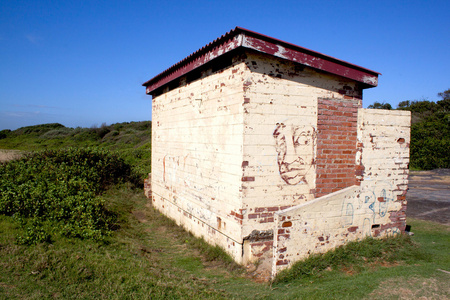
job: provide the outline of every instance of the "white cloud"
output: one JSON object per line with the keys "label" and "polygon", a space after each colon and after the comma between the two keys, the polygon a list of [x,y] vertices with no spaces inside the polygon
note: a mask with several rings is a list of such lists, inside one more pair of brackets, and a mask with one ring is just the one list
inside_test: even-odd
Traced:
{"label": "white cloud", "polygon": [[5,116],[10,117],[23,117],[27,114],[26,113],[12,112],[5,112],[5,114],[4,112]]}
{"label": "white cloud", "polygon": [[63,121],[65,117],[53,114],[49,114],[44,112],[38,111],[26,111],[22,112],[18,111],[0,111],[0,130],[7,129],[13,130],[21,127],[49,123],[55,123]]}
{"label": "white cloud", "polygon": [[20,104],[14,104],[11,106],[21,108],[32,108],[49,109],[62,109],[62,107],[49,106],[45,105],[31,104],[24,105]]}
{"label": "white cloud", "polygon": [[8,117],[21,118],[26,118],[34,116],[41,114],[41,112],[39,111],[35,111],[31,112],[4,112],[3,114]]}

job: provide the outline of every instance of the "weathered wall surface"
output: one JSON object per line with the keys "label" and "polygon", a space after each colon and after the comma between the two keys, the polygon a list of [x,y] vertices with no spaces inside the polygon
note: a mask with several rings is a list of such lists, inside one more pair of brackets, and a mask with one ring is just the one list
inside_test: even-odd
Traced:
{"label": "weathered wall surface", "polygon": [[153,99],[153,110],[151,198],[154,206],[195,234],[227,250],[237,262],[245,264],[259,260],[263,276],[272,274],[311,253],[326,251],[351,240],[368,235],[376,236],[395,233],[404,229],[409,155],[409,116],[408,112],[369,110],[361,109],[362,89],[356,82],[255,52],[235,55],[232,65],[217,72],[206,70],[198,80],[187,82],[184,76],[179,86],[174,86]]}
{"label": "weathered wall surface", "polygon": [[408,187],[409,163],[410,128],[411,114],[407,111],[400,111],[369,109],[359,109],[358,114],[358,150],[356,163],[358,167],[357,180],[361,181],[361,187],[364,205],[368,207],[369,217],[365,221],[367,225],[374,229],[372,235],[377,236],[385,232],[392,232],[404,231],[406,215],[406,195]]}
{"label": "weathered wall surface", "polygon": [[[248,179],[243,184],[244,207],[247,211],[246,218],[249,222],[244,225],[244,236],[251,233],[255,226],[259,229],[271,228],[270,224],[262,225],[273,222],[273,211],[306,202],[314,198],[316,179],[317,120],[318,98],[337,99],[343,99],[346,92],[361,95],[355,83],[338,77],[320,73],[308,68],[301,68],[294,64],[256,54],[248,54],[246,62],[249,69],[244,82],[244,176]],[[356,115],[355,117],[355,140],[356,138]]]}
{"label": "weathered wall surface", "polygon": [[347,212],[347,202],[351,205],[355,204],[359,190],[359,186],[353,186],[347,188],[297,206],[276,213],[276,230],[274,238],[274,258],[272,272],[273,276],[280,270],[288,266],[298,260],[305,258],[311,254],[325,252],[348,241],[356,238],[356,234],[355,230],[349,228],[361,218],[362,212],[358,212],[355,219],[354,211]]}
{"label": "weathered wall surface", "polygon": [[355,158],[358,171],[357,177],[360,185],[355,185],[313,200],[313,201],[275,213],[274,257],[272,275],[296,261],[304,258],[313,253],[322,253],[352,240],[359,239],[369,236],[381,236],[395,234],[405,229],[405,216],[406,204],[405,197],[407,189],[408,176],[410,125],[410,112],[358,109],[358,151]]}
{"label": "weathered wall surface", "polygon": [[207,71],[203,78],[180,86],[153,99],[152,112],[153,131],[152,136],[152,199],[153,205],[180,224],[198,236],[203,236],[208,242],[222,246],[239,262],[242,256],[242,235],[241,188],[243,152],[243,102],[242,73],[246,68],[245,64],[235,61],[234,65],[224,70],[214,73]]}
{"label": "weathered wall surface", "polygon": [[[257,259],[269,263],[271,268],[274,222],[275,212],[310,201],[315,197],[317,167],[316,163],[318,140],[318,99],[327,99],[331,102],[341,100],[351,104],[354,131],[351,136],[354,140],[352,147],[352,177],[354,181],[356,144],[356,111],[360,105],[361,89],[355,82],[332,75],[320,73],[312,69],[281,60],[250,52],[246,59],[248,70],[244,75],[244,144],[243,179],[242,186],[244,215],[243,230],[243,238],[248,238],[244,244],[245,262]],[[337,130],[325,124],[327,130]]]}

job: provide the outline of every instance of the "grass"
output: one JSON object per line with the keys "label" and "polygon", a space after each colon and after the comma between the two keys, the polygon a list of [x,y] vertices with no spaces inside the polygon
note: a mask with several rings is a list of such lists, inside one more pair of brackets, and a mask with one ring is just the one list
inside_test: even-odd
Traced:
{"label": "grass", "polygon": [[276,283],[290,282],[302,278],[322,277],[324,273],[333,271],[342,272],[352,275],[356,273],[361,273],[379,266],[395,266],[399,264],[408,263],[419,261],[426,261],[429,259],[423,250],[411,240],[410,236],[404,235],[394,237],[390,237],[385,239],[375,239],[370,237],[358,242],[352,242],[323,254],[315,254],[293,265],[290,269],[280,272],[273,282]]}
{"label": "grass", "polygon": [[[398,286],[402,286],[402,293],[414,296],[442,298],[450,297],[448,284],[449,275],[439,270],[450,270],[450,262],[448,251],[450,244],[449,227],[419,220],[408,220],[415,233],[409,246],[402,247],[400,238],[385,244],[368,240],[369,245],[359,244],[350,245],[336,260],[336,254],[313,263],[313,268],[319,266],[321,270],[308,275],[296,274],[295,278],[284,279],[280,278],[272,284],[254,282],[219,249],[210,246],[186,232],[148,205],[143,193],[126,185],[113,187],[103,196],[111,210],[117,212],[120,226],[114,235],[102,242],[98,242],[59,238],[51,244],[44,243],[33,246],[23,246],[15,244],[16,225],[7,217],[0,215],[0,299],[46,299],[53,298],[66,299],[79,298],[92,299],[300,299],[335,298],[343,299],[366,298],[396,298],[400,296]],[[395,259],[384,261],[369,253],[379,253],[393,254],[399,251],[413,251],[411,256],[403,254]],[[374,257],[372,262],[358,262],[361,257]]]}
{"label": "grass", "polygon": [[[145,208],[146,199],[139,192],[126,187],[109,191],[105,196],[112,210],[120,211],[122,228],[111,238],[101,243],[59,238],[52,244],[43,244],[25,247],[14,244],[14,239],[17,228],[5,217],[1,217],[0,264],[3,270],[0,276],[0,298],[17,299],[43,299],[56,297],[64,299],[81,298],[113,299],[180,298],[222,298],[221,292],[212,288],[212,279],[205,279],[202,272],[204,268],[202,262],[203,256],[199,255],[195,247],[187,246],[194,238],[175,226],[168,220],[155,211]],[[125,197],[129,201],[122,201]]]}
{"label": "grass", "polygon": [[[101,196],[109,210],[117,215],[117,226],[113,234],[100,241],[85,240],[56,236],[52,242],[27,246],[17,244],[21,229],[12,217],[0,215],[0,299],[204,299],[347,299],[450,298],[449,274],[442,271],[450,271],[450,227],[435,223],[411,219],[407,220],[415,235],[382,241],[369,239],[361,243],[354,243],[323,255],[318,255],[297,264],[289,271],[284,272],[271,283],[255,283],[244,270],[233,262],[220,248],[212,246],[186,232],[150,206],[141,189],[135,189],[128,183],[111,187]],[[84,147],[93,146],[116,151],[144,177],[150,170],[145,167],[150,165],[150,122],[131,122],[85,129],[79,128],[67,128],[59,124],[47,124],[0,132],[0,148],[26,150],[54,149],[71,146]]]}

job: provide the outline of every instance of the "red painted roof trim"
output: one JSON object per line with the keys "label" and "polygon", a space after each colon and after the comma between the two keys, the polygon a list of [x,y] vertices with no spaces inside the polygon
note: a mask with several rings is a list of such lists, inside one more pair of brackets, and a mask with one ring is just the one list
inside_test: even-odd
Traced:
{"label": "red painted roof trim", "polygon": [[270,37],[239,27],[238,27],[222,36],[200,49],[143,84],[146,88],[147,94],[201,66],[224,54],[241,47],[251,49],[277,57],[298,63],[327,72],[354,80],[363,83],[369,87],[373,87],[377,86],[378,78],[379,73],[305,48]]}

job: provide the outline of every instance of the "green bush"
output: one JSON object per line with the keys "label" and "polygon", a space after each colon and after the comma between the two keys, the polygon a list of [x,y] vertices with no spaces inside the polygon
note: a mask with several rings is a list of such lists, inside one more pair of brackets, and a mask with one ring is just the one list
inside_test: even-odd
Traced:
{"label": "green bush", "polygon": [[0,139],[3,139],[8,137],[8,136],[11,132],[11,130],[7,129],[3,130],[1,130],[0,133]]}
{"label": "green bush", "polygon": [[22,127],[13,131],[14,135],[40,135],[51,130],[65,128],[65,126],[61,124],[57,123],[50,123],[46,124],[37,125]]}
{"label": "green bush", "polygon": [[73,133],[74,130],[72,128],[68,128],[64,127],[65,128],[60,128],[51,130],[46,132],[39,137],[43,139],[61,138],[65,138],[69,136]]}
{"label": "green bush", "polygon": [[419,140],[421,144],[415,143],[411,143],[411,167],[415,169],[419,169],[428,170],[440,168],[450,168],[450,157],[448,153],[450,146],[450,139],[446,139],[438,140],[431,137],[429,137]]}
{"label": "green bush", "polygon": [[105,204],[100,195],[110,185],[126,181],[137,182],[137,178],[134,174],[130,165],[116,155],[104,150],[84,148],[70,148],[59,150],[47,150],[30,154],[22,159],[9,162],[0,166],[0,214],[11,216],[20,223],[25,233],[17,239],[19,243],[31,244],[50,240],[51,236],[56,234],[70,237],[87,238],[97,240],[101,239],[108,234],[115,221],[115,215],[106,209]]}
{"label": "green bush", "polygon": [[428,170],[438,168],[450,168],[450,156],[449,152],[450,146],[450,113],[437,112],[430,116],[426,117],[423,121],[411,125],[411,164],[410,162],[411,167]]}

